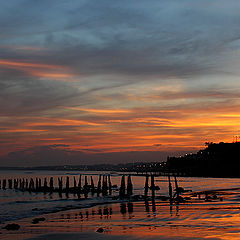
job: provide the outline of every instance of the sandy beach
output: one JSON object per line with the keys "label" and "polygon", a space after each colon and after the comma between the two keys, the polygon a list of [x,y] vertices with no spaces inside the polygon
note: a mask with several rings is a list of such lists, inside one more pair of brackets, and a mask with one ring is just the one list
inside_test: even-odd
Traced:
{"label": "sandy beach", "polygon": [[[17,239],[54,239],[100,239],[105,239],[109,240],[114,239],[127,239],[131,240],[140,239],[153,240],[158,239],[162,240],[185,239],[213,239],[226,240],[239,239],[240,223],[239,214],[240,216],[240,209],[237,202],[226,201],[212,201],[206,202],[202,200],[198,201],[171,205],[167,202],[160,201],[138,202],[133,203],[127,202],[101,205],[89,208],[71,210],[50,214],[42,215],[45,219],[35,224],[32,223],[32,218],[20,220],[16,222],[22,227],[17,231],[13,231],[1,230],[0,239],[4,240]],[[97,232],[101,227],[102,231]]]}
{"label": "sandy beach", "polygon": [[[205,178],[179,178],[179,185],[188,190],[182,194],[184,201],[179,203],[173,201],[171,205],[168,199],[168,182],[166,177],[160,177],[156,179],[156,184],[161,187],[160,191],[156,191],[155,198],[152,198],[150,193],[147,201],[141,200],[127,199],[121,200],[113,196],[90,196],[86,199],[82,196],[78,200],[73,194],[66,197],[59,198],[58,194],[29,193],[25,192],[10,190],[1,190],[1,205],[0,240],[45,239],[58,239],[62,240],[67,239],[107,239],[125,239],[132,240],[139,239],[148,240],[199,239],[232,240],[239,239],[240,225],[240,209],[239,205],[240,199],[240,195],[239,180],[232,178],[223,179]],[[133,177],[134,187],[134,193],[143,192],[144,178],[140,177]],[[7,230],[3,228],[7,225],[13,223],[17,224],[21,227],[17,230]],[[119,184],[120,176],[116,176],[113,181]],[[160,197],[165,195],[165,199]]]}

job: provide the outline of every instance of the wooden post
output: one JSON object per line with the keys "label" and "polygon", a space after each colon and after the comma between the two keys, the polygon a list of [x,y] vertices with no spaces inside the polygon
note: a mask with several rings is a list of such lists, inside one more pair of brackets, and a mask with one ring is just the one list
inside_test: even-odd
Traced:
{"label": "wooden post", "polygon": [[105,196],[105,175],[103,175],[102,180],[102,195]]}
{"label": "wooden post", "polygon": [[46,192],[48,187],[47,184],[47,178],[44,178],[44,194]]}
{"label": "wooden post", "polygon": [[168,175],[169,188],[169,192],[170,204],[172,201],[172,186],[171,182],[170,175]]}
{"label": "wooden post", "polygon": [[83,188],[85,198],[89,197],[88,196],[89,189],[88,185],[87,176],[85,176],[85,182]]}
{"label": "wooden post", "polygon": [[53,177],[51,177],[50,180],[49,184],[50,186],[50,191],[52,192],[54,189]]}
{"label": "wooden post", "polygon": [[91,191],[93,194],[95,190],[93,178],[91,175]]}
{"label": "wooden post", "polygon": [[74,190],[78,189],[77,188],[77,185],[75,175],[74,177]]}
{"label": "wooden post", "polygon": [[155,189],[154,176],[155,175],[151,174],[151,186],[152,194],[152,198],[155,198]]}
{"label": "wooden post", "polygon": [[8,179],[8,188],[11,189],[12,189],[12,179]]}
{"label": "wooden post", "polygon": [[58,176],[58,189],[60,194],[62,191],[63,186],[63,182],[62,177],[60,179]]}
{"label": "wooden post", "polygon": [[42,187],[41,181],[41,178],[39,178],[38,185],[40,191]]}
{"label": "wooden post", "polygon": [[20,177],[19,182],[19,189],[22,189],[22,179]]}
{"label": "wooden post", "polygon": [[99,193],[101,192],[101,175],[100,173],[99,177],[97,189],[97,194],[99,197]]}
{"label": "wooden post", "polygon": [[107,176],[104,175],[103,177],[102,188],[102,195],[105,196],[107,195]]}
{"label": "wooden post", "polygon": [[25,188],[25,179],[23,177],[22,182],[22,190],[26,189]]}
{"label": "wooden post", "polygon": [[133,187],[131,179],[131,175],[128,175],[127,188],[127,195],[130,196],[133,194]]}
{"label": "wooden post", "polygon": [[149,181],[149,176],[147,173],[145,181],[145,186],[144,195],[146,198],[148,194],[148,190],[149,186],[148,187]]}
{"label": "wooden post", "polygon": [[105,175],[103,175],[102,180],[102,195],[105,196]]}
{"label": "wooden post", "polygon": [[112,193],[112,187],[110,175],[109,173],[108,178],[109,191],[109,195],[113,194]]}
{"label": "wooden post", "polygon": [[28,190],[29,189],[29,185],[28,180],[26,177],[25,185],[25,189]]}
{"label": "wooden post", "polygon": [[177,199],[179,199],[179,190],[176,176],[174,176],[175,181],[175,185],[176,191]]}
{"label": "wooden post", "polygon": [[67,176],[66,181],[66,192],[69,192],[69,176]]}
{"label": "wooden post", "polygon": [[6,179],[3,179],[3,186],[2,187],[4,191],[6,188]]}
{"label": "wooden post", "polygon": [[82,187],[81,186],[81,179],[82,175],[80,174],[79,178],[78,187],[78,188],[80,192]]}
{"label": "wooden post", "polygon": [[119,193],[120,197],[124,197],[125,195],[125,177],[123,174],[121,180],[120,192]]}
{"label": "wooden post", "polygon": [[34,190],[34,181],[31,177],[29,185],[29,190],[31,190],[29,191]]}
{"label": "wooden post", "polygon": [[35,186],[36,184],[35,189],[37,192],[39,189],[39,184],[37,176],[35,180],[36,183]]}

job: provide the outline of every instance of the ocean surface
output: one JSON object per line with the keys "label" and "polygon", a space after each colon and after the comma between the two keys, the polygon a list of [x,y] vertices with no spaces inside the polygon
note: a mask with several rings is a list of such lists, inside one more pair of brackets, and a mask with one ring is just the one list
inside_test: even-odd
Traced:
{"label": "ocean surface", "polygon": [[[12,221],[30,217],[32,217],[47,213],[52,213],[64,210],[77,209],[79,208],[95,206],[101,203],[111,203],[113,200],[99,196],[89,194],[86,200],[83,195],[79,200],[77,195],[72,194],[59,196],[58,193],[47,194],[41,193],[32,193],[11,189],[5,189],[7,190],[0,189],[0,224],[6,223],[8,221]],[[70,187],[73,186],[73,178],[75,175],[77,182],[80,174],[88,176],[88,182],[90,182],[90,176],[93,176],[95,186],[97,185],[99,172],[87,172],[73,171],[75,172],[63,171],[0,171],[0,179],[6,179],[23,178],[27,179],[39,177],[43,180],[46,177],[49,183],[50,176],[54,178],[54,186],[57,186],[57,177],[64,177],[64,185],[66,176],[70,176]],[[179,186],[187,190],[197,191],[217,189],[236,188],[240,187],[240,179],[236,178],[199,178],[193,177],[189,178],[183,177],[178,177],[178,182]],[[155,177],[155,185],[159,186],[160,190],[156,192],[156,196],[160,195],[164,195],[168,196],[168,179],[164,176],[159,177]],[[143,194],[145,181],[145,177],[141,176],[132,176],[132,181],[134,189],[134,194]],[[112,185],[117,184],[119,187],[122,173],[111,173],[111,177]],[[228,204],[235,204],[240,198],[240,194],[239,190],[236,190],[234,195],[228,197]],[[109,172],[101,172],[101,174],[109,174]],[[113,195],[117,195],[119,193],[113,191]],[[84,183],[84,177],[82,177],[82,186]],[[172,181],[174,187],[174,180],[173,182]]]}

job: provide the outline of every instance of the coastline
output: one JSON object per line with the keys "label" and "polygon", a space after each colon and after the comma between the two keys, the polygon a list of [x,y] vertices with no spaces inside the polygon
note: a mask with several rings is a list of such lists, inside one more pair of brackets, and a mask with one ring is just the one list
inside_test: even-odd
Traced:
{"label": "coastline", "polygon": [[[5,240],[21,239],[36,240],[48,239],[53,240],[57,239],[61,240],[82,239],[110,240],[114,239],[133,240],[141,239],[146,240],[174,240],[172,239],[185,240],[196,239],[200,240],[204,239],[219,240],[237,239],[238,233],[240,229],[240,220],[237,219],[240,213],[240,209],[238,205],[238,201],[232,201],[227,194],[225,201],[199,201],[197,200],[179,204],[175,203],[170,205],[168,201],[162,201],[158,200],[145,202],[143,201],[133,202],[125,201],[112,203],[110,202],[78,209],[67,210],[58,212],[41,215],[46,220],[40,221],[36,224],[32,223],[33,218],[26,218],[15,222],[22,227],[17,231],[11,231],[1,230],[0,239]],[[103,232],[97,233],[98,228],[103,228]],[[237,197],[236,193],[232,193]]]}
{"label": "coastline", "polygon": [[[239,204],[240,200],[240,193],[239,182],[235,179],[204,179],[199,186],[199,178],[179,178],[179,186],[183,187],[186,191],[181,196],[187,200],[179,203],[175,202],[170,203],[167,197],[168,191],[168,184],[167,179],[160,177],[155,181],[159,183],[161,188],[159,192],[157,191],[154,199],[149,196],[148,201],[140,200],[136,200],[133,196],[133,201],[117,199],[118,196],[82,198],[78,200],[72,195],[67,198],[59,200],[57,196],[46,194],[33,194],[18,192],[11,190],[6,190],[2,191],[2,200],[11,193],[13,194],[13,200],[16,195],[20,199],[31,200],[24,205],[30,212],[34,210],[35,205],[34,201],[38,199],[38,204],[43,207],[38,211],[34,211],[35,216],[26,214],[26,217],[19,220],[7,221],[1,224],[0,227],[4,227],[9,223],[15,223],[20,225],[20,229],[16,231],[9,231],[1,229],[0,240],[43,239],[100,239],[127,239],[131,240],[140,239],[147,240],[164,239],[184,239],[188,240],[193,239],[216,239],[226,240],[239,239],[235,236],[240,230],[240,221],[237,219],[240,212]],[[143,182],[144,178],[134,178],[135,188],[135,196],[139,192],[143,192]],[[20,208],[21,204],[17,201],[13,202],[9,201],[6,205],[1,204],[7,207],[12,211],[13,206]],[[45,218],[42,220],[33,222],[35,218]],[[113,180],[119,183],[119,177]],[[102,228],[102,232],[97,232],[98,228]],[[44,212],[44,206],[46,206],[46,212]],[[162,193],[165,197],[161,198]]]}

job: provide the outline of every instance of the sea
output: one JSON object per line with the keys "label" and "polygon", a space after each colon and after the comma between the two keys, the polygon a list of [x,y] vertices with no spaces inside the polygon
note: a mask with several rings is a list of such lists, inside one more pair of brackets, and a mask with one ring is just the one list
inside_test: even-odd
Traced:
{"label": "sea", "polygon": [[[23,191],[12,189],[5,189],[7,190],[0,189],[0,225],[10,221],[19,220],[25,218],[33,217],[48,213],[54,213],[66,210],[77,209],[88,207],[93,207],[105,203],[109,203],[110,204],[114,202],[111,198],[93,195],[89,194],[87,199],[83,196],[79,197],[74,194],[64,195],[61,196],[57,193],[38,193]],[[89,183],[92,175],[95,186],[97,185],[99,174],[110,174],[112,185],[117,185],[119,188],[123,172],[99,172],[67,171],[25,171],[19,170],[13,171],[0,171],[0,180],[6,179],[23,178],[28,179],[37,177],[42,179],[47,178],[48,183],[52,176],[54,180],[54,186],[57,187],[57,181],[58,177],[63,177],[65,185],[66,176],[69,176],[70,180],[70,187],[73,186],[73,178],[75,177],[77,182],[81,173],[83,186],[85,177],[86,175]],[[190,191],[201,191],[221,189],[236,188],[240,188],[240,179],[236,178],[210,178],[188,177],[177,177],[178,182],[178,186]],[[160,190],[156,191],[156,196],[168,196],[168,180],[167,176],[155,177],[155,185],[159,186]],[[135,195],[140,195],[144,193],[145,176],[131,176],[133,187],[133,191]],[[239,190],[236,190],[232,198],[228,197],[228,204],[235,203],[240,200],[240,194]],[[113,195],[118,195],[118,190],[113,191]],[[173,189],[174,187],[174,179],[172,178]]]}

